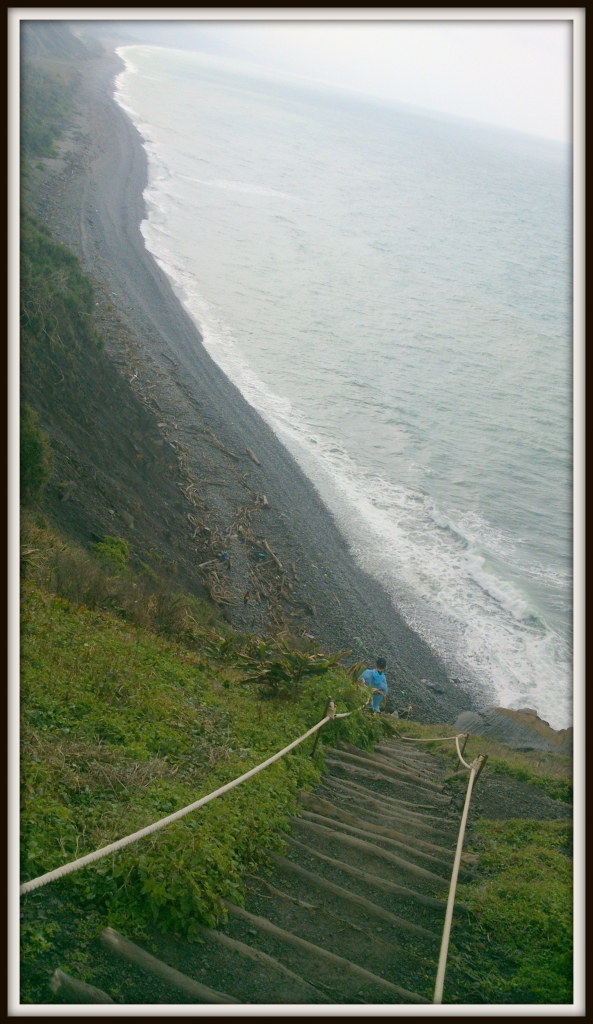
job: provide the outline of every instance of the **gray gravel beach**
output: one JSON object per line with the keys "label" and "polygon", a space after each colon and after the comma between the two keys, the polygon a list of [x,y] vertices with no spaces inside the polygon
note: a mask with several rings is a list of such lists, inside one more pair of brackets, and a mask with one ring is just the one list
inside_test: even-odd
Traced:
{"label": "gray gravel beach", "polygon": [[[426,643],[405,623],[381,585],[358,568],[330,512],[288,451],[206,352],[196,327],[146,247],[139,226],[145,212],[142,195],[147,179],[147,161],[138,131],[113,99],[113,78],[124,66],[114,53],[88,62],[80,85],[78,124],[64,150],[63,167],[56,166],[38,197],[38,212],[56,235],[81,257],[84,268],[97,283],[103,306],[107,297],[133,349],[134,387],[144,390],[164,437],[181,447],[185,469],[202,483],[201,498],[215,516],[232,557],[232,589],[236,596],[253,590],[255,549],[235,527],[239,510],[249,504],[252,535],[264,542],[284,569],[290,565],[290,594],[284,589],[286,613],[296,632],[306,632],[326,649],[351,649],[351,659],[373,661],[378,654],[387,658],[388,710],[413,704],[415,718],[426,721],[450,721],[475,704],[467,688],[450,679],[443,664]],[[239,598],[227,606],[226,617],[239,629],[261,631],[270,626],[259,593],[258,600]],[[188,506],[174,511],[178,529],[188,530]],[[199,573],[190,568],[185,574],[200,592]],[[108,354],[121,363],[124,359],[114,340]],[[211,439],[207,453],[204,439]]]}

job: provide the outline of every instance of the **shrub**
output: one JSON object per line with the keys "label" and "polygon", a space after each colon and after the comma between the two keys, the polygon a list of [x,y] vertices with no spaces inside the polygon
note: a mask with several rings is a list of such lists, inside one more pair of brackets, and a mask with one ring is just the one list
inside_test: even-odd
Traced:
{"label": "shrub", "polygon": [[479,853],[484,877],[477,882],[459,886],[459,900],[475,912],[477,929],[488,943],[494,943],[509,956],[514,965],[510,978],[497,977],[492,990],[485,992],[494,1000],[504,998],[523,1003],[570,1003],[572,999],[572,863],[565,851],[571,840],[572,825],[564,821],[543,821],[513,819],[505,821],[482,820],[475,823],[471,849]]}
{"label": "shrub", "polygon": [[128,571],[129,547],[128,543],[124,539],[107,535],[102,541],[91,545],[91,549],[96,556],[104,562],[115,575],[126,575]]}
{"label": "shrub", "polygon": [[23,403],[20,414],[20,473],[21,503],[26,506],[31,505],[39,496],[43,487],[51,472],[52,461],[48,438],[38,426],[38,418],[35,412],[27,405]]}

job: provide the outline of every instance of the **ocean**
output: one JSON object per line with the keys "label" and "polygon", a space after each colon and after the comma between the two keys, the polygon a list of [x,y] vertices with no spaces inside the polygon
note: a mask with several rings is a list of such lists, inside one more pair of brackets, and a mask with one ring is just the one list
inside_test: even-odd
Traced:
{"label": "ocean", "polygon": [[572,724],[572,152],[560,143],[403,107],[216,57],[150,45],[119,48],[127,69],[116,79],[116,98],[140,130],[148,157],[147,216],[141,227],[146,244],[199,328],[207,350],[287,446],[331,509],[360,566],[380,580],[407,621],[442,658],[451,676],[472,692],[479,706],[532,707],[556,729]]}

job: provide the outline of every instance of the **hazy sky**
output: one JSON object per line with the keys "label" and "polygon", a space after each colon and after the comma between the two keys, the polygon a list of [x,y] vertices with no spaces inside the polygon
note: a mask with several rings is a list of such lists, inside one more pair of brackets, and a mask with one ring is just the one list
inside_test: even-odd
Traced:
{"label": "hazy sky", "polygon": [[571,23],[567,21],[381,22],[179,22],[125,23],[126,30],[145,41],[232,57],[331,84],[356,89],[376,96],[453,115],[470,118],[563,141],[570,141],[572,94]]}

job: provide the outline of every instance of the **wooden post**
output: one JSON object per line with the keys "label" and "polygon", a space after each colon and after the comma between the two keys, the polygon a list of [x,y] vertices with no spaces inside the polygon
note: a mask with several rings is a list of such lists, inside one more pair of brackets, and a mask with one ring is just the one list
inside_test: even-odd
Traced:
{"label": "wooden post", "polygon": [[[332,697],[328,697],[326,703],[323,715],[323,718],[329,717],[333,718],[335,714],[335,705]],[[316,733],[312,750],[310,756],[314,758],[321,730],[320,728]]]}

